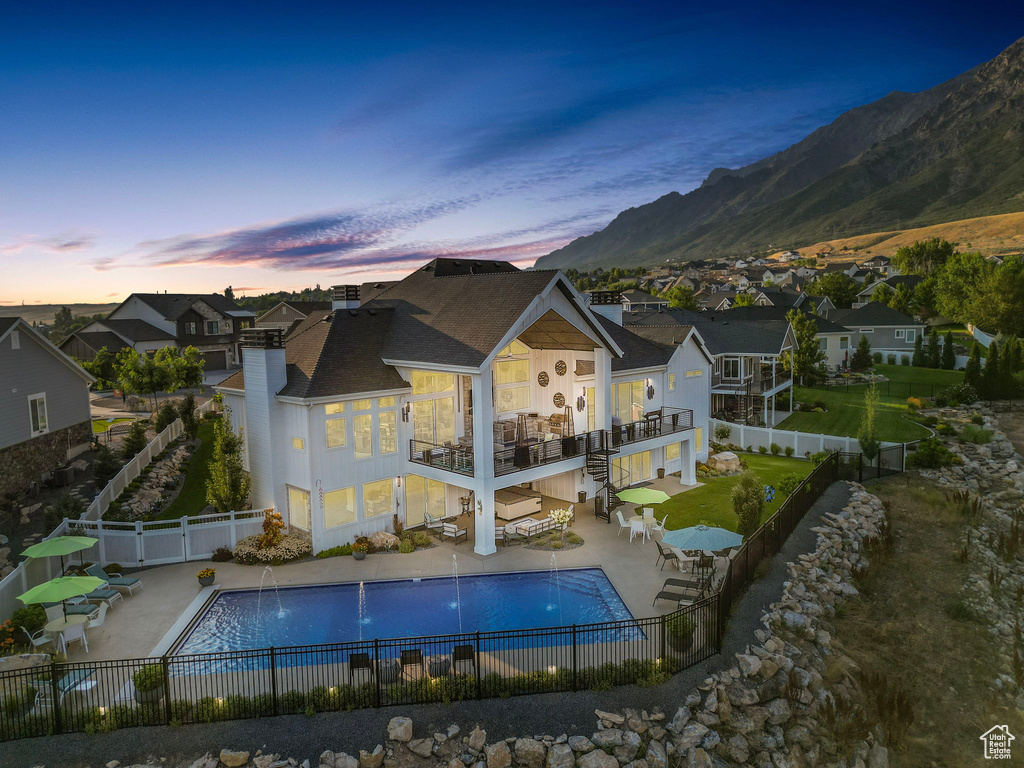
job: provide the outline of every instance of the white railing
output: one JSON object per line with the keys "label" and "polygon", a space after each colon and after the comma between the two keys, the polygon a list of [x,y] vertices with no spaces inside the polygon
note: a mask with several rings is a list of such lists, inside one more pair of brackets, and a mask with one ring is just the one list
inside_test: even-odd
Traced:
{"label": "white railing", "polygon": [[994,339],[996,338],[995,334],[991,334],[986,332],[972,324],[968,324],[968,327],[974,339],[978,341],[983,347],[989,347]]}
{"label": "white railing", "polygon": [[[741,425],[712,418],[711,423],[712,437],[718,426],[722,425],[731,428],[730,437],[719,442],[736,444],[744,448],[751,447],[756,451],[762,446],[769,450],[772,443],[779,445],[784,453],[787,447],[792,447],[795,457],[804,457],[807,452],[812,454],[827,450],[854,453],[861,453],[859,441],[853,437],[827,435]],[[902,444],[882,441],[881,448]]]}
{"label": "white railing", "polygon": [[[174,440],[183,433],[183,425],[180,419],[177,419],[152,439],[143,450],[124,465],[117,475],[112,478],[91,503],[83,515],[82,520],[98,520],[102,518],[112,502],[116,500],[130,483],[139,476],[146,467]],[[209,400],[197,408],[197,413],[201,415],[213,408],[213,401]]]}

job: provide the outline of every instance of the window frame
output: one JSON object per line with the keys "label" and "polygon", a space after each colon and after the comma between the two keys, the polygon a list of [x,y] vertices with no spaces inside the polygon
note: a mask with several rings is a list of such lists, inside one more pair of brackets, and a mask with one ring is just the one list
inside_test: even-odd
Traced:
{"label": "window frame", "polygon": [[[363,520],[369,520],[375,518],[394,514],[396,509],[396,497],[394,483],[393,479],[389,477],[372,481],[368,481],[361,484],[362,504],[362,508]],[[386,483],[390,491],[390,508],[386,511],[377,513],[372,515],[368,513],[366,487],[378,485],[383,487]]]}
{"label": "window frame", "polygon": [[917,329],[905,329],[905,334],[904,338],[907,343],[916,343],[917,335]]}
{"label": "window frame", "polygon": [[[356,497],[356,485],[334,489],[324,493],[323,510],[323,523],[325,531],[338,528],[355,523],[359,522],[359,516],[358,503]],[[351,491],[351,513],[352,519],[346,522],[330,524],[328,522],[328,497],[334,494],[345,492],[346,491]]]}
{"label": "window frame", "polygon": [[[348,447],[346,417],[340,417],[338,418],[329,418],[325,420],[325,450],[336,450]],[[330,424],[333,422],[341,422],[341,430],[342,440],[339,444],[331,445]]]}
{"label": "window frame", "polygon": [[305,450],[305,439],[301,437],[297,436],[292,436],[292,448],[297,451],[304,452]]}
{"label": "window frame", "polygon": [[[397,411],[393,409],[388,410],[383,410],[378,412],[377,427],[379,450],[381,456],[389,455],[398,452],[398,426]],[[392,422],[393,430],[392,441],[393,439],[393,448],[385,451],[384,428],[383,420],[386,418]]]}
{"label": "window frame", "polygon": [[206,335],[217,335],[220,333],[219,326],[219,321],[215,320],[206,320]]}
{"label": "window frame", "polygon": [[[49,433],[49,428],[48,411],[46,399],[46,392],[31,394],[27,398],[29,413],[29,426],[31,437],[34,438]],[[32,406],[37,402],[42,402],[42,417],[41,421],[38,419],[39,409]],[[38,429],[36,426],[37,422],[39,425]]]}
{"label": "window frame", "polygon": [[[288,524],[311,535],[313,526],[312,515],[312,496],[310,491],[301,488],[290,484],[286,484],[286,497],[288,508]],[[305,494],[306,500],[306,527],[295,522],[292,512],[292,491]]]}
{"label": "window frame", "polygon": [[[352,444],[353,454],[353,460],[360,461],[374,458],[374,425],[373,414],[369,412],[356,414],[352,417],[353,425],[353,440]],[[369,453],[361,452],[358,446],[359,434],[359,429],[356,423],[368,423],[366,434],[369,444]]]}

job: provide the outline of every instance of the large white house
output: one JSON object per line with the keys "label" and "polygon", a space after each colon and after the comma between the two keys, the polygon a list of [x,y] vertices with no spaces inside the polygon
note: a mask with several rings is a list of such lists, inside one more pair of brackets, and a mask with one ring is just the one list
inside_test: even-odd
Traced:
{"label": "large white house", "polygon": [[352,542],[356,537],[391,528],[394,515],[408,528],[460,514],[471,514],[475,552],[485,555],[495,551],[495,534],[506,522],[538,511],[538,494],[575,503],[579,495],[601,498],[605,516],[616,501],[615,490],[653,478],[659,469],[680,473],[681,484],[695,483],[695,462],[707,456],[712,360],[699,334],[690,328],[670,345],[645,339],[623,327],[620,296],[610,292],[593,294],[588,305],[560,271],[522,271],[507,262],[436,259],[397,283],[339,287],[331,313],[309,317],[283,341],[280,329],[253,329],[243,343],[244,369],[220,384],[234,428],[243,430],[254,505],[279,509],[292,530],[310,537],[315,551]]}

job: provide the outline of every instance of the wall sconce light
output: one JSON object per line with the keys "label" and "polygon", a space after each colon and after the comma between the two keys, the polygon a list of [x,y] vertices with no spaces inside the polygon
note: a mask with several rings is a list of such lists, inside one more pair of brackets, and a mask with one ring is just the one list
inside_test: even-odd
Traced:
{"label": "wall sconce light", "polygon": [[397,488],[401,488],[402,484],[402,478],[400,475],[396,477]]}
{"label": "wall sconce light", "polygon": [[649,378],[645,381],[647,388],[647,399],[652,400],[654,396],[654,387],[651,379]]}
{"label": "wall sconce light", "polygon": [[585,389],[583,389],[578,397],[576,401],[576,408],[578,412],[584,411],[586,407]]}
{"label": "wall sconce light", "polygon": [[409,416],[411,409],[411,404],[407,403],[401,408],[402,420],[404,422],[409,422]]}

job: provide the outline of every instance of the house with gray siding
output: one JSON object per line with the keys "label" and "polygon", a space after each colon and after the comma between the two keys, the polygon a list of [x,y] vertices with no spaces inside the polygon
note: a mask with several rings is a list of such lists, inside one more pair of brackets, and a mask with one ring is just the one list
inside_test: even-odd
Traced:
{"label": "house with gray siding", "polygon": [[88,389],[94,378],[19,317],[0,317],[0,500],[13,497],[26,489],[44,473],[63,465],[89,447],[92,435]]}
{"label": "house with gray siding", "polygon": [[845,349],[837,349],[834,355],[830,349],[827,364],[831,367],[845,367],[846,358],[851,357],[862,335],[870,342],[872,353],[880,351],[886,361],[891,354],[899,364],[912,358],[916,339],[925,333],[925,324],[907,315],[878,302],[869,302],[856,309],[834,309],[823,313],[827,319],[848,329],[850,333]]}

